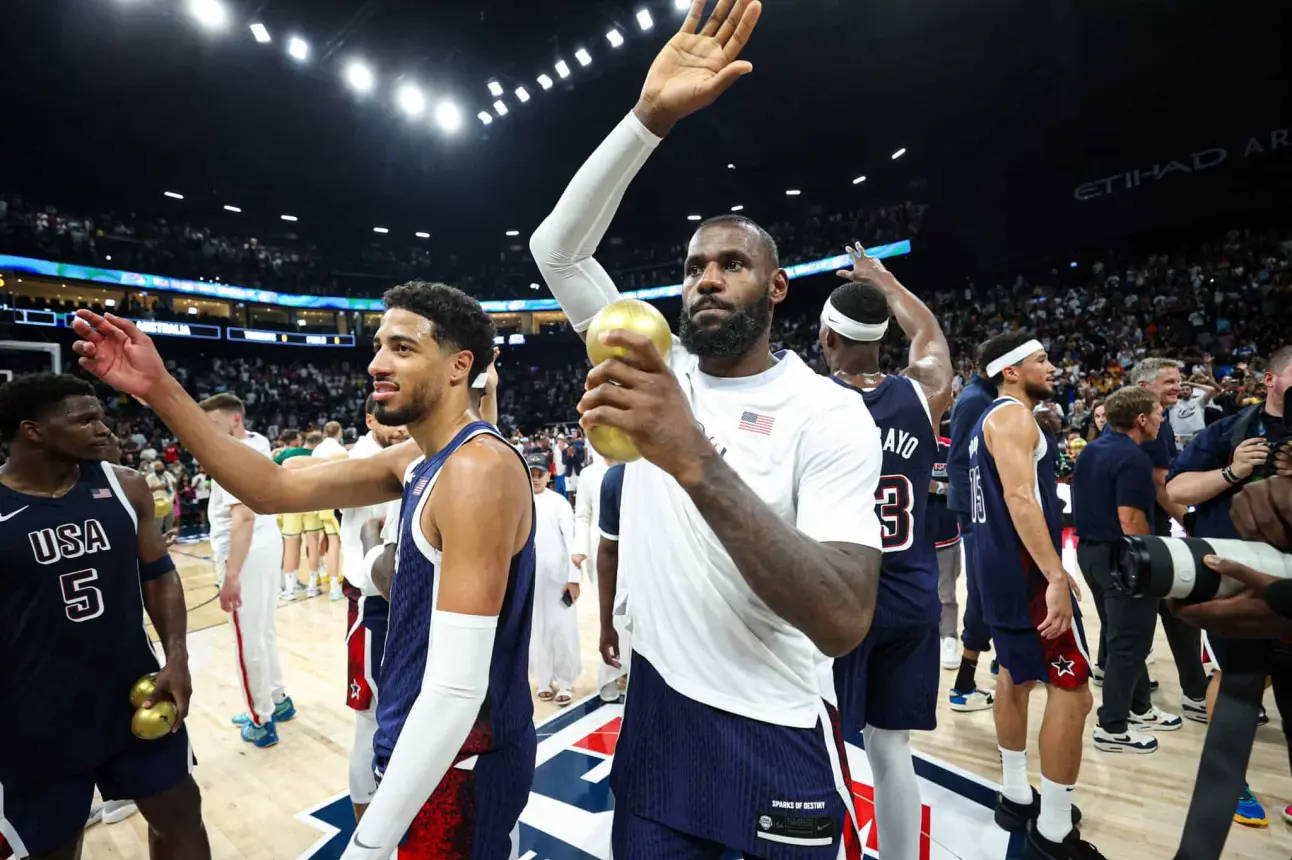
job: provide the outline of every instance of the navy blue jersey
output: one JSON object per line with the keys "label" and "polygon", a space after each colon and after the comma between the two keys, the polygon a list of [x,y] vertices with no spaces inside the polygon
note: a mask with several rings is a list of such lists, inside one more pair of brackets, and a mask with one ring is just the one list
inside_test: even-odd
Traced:
{"label": "navy blue jersey", "polygon": [[876,495],[876,511],[881,523],[883,556],[880,584],[874,619],[876,626],[902,626],[920,624],[938,619],[941,609],[937,593],[938,570],[936,552],[928,535],[926,518],[929,480],[939,451],[925,394],[916,382],[904,376],[888,375],[874,389],[860,389],[835,380],[859,392],[880,431],[883,465]]}
{"label": "navy blue jersey", "polygon": [[932,482],[942,486],[942,493],[930,492],[927,511],[928,536],[937,550],[955,545],[962,539],[959,523],[955,515],[949,508],[948,501],[949,479],[947,466],[950,455],[951,440],[944,437],[937,437],[938,451],[932,471]]}
{"label": "navy blue jersey", "polygon": [[[969,445],[972,540],[968,542],[981,593],[984,620],[993,627],[1022,629],[1035,627],[1029,608],[1032,594],[1046,588],[1047,581],[1019,538],[1005,501],[1005,491],[994,459],[985,442],[982,426],[994,411],[1007,405],[1022,406],[1015,398],[1001,397],[992,403],[979,420]],[[1052,544],[1057,554],[1061,547],[1063,506],[1058,496],[1053,454],[1045,434],[1038,429],[1038,443],[1032,454],[1035,465],[1035,493],[1043,511]]]}
{"label": "navy blue jersey", "polygon": [[600,489],[599,516],[598,528],[602,536],[615,541],[619,540],[620,524],[620,512],[625,464],[616,464],[608,469],[603,478]]}
{"label": "navy blue jersey", "polygon": [[[461,446],[480,434],[499,434],[486,422],[471,422],[437,455],[417,461],[410,469],[405,482],[397,560],[391,588],[387,639],[380,674],[381,687],[378,705],[378,730],[374,743],[376,764],[383,769],[394,749],[408,714],[422,689],[438,587],[437,576],[442,553],[430,545],[420,525],[422,513],[443,464]],[[533,528],[522,550],[512,560],[492,651],[487,694],[477,719],[457,759],[502,749],[535,737],[528,670],[535,564]]]}
{"label": "navy blue jersey", "polygon": [[0,568],[0,756],[0,770],[22,772],[35,768],[42,776],[86,772],[117,754],[131,741],[129,692],[136,679],[160,667],[146,631],[138,559],[136,514],[109,463],[83,463],[78,482],[61,498],[25,495],[0,484],[0,545],[5,549]]}
{"label": "navy blue jersey", "polygon": [[950,414],[951,453],[948,459],[948,506],[955,513],[967,515],[970,510],[970,498],[968,476],[969,461],[968,446],[980,418],[996,396],[995,386],[975,373],[954,402]]}

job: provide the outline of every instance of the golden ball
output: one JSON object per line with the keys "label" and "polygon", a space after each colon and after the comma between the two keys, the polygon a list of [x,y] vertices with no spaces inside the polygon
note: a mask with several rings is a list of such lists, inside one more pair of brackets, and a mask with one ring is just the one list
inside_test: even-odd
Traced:
{"label": "golden ball", "polygon": [[178,713],[175,704],[169,701],[159,701],[150,708],[140,708],[135,711],[131,721],[131,730],[134,735],[145,740],[153,740],[163,737],[170,732],[178,720]]}
{"label": "golden ball", "polygon": [[587,430],[587,439],[594,449],[604,457],[623,463],[634,461],[640,459],[641,455],[629,435],[620,429],[601,425],[597,425]]}
{"label": "golden ball", "polygon": [[153,695],[155,687],[155,680],[158,673],[151,673],[138,679],[131,688],[130,693],[130,704],[132,708],[138,709]]}
{"label": "golden ball", "polygon": [[589,358],[594,366],[614,357],[622,356],[625,352],[622,348],[606,346],[600,342],[600,333],[622,329],[645,335],[651,339],[662,357],[667,359],[672,346],[672,335],[668,322],[659,310],[649,303],[634,299],[622,299],[603,307],[593,319],[586,332],[586,345]]}

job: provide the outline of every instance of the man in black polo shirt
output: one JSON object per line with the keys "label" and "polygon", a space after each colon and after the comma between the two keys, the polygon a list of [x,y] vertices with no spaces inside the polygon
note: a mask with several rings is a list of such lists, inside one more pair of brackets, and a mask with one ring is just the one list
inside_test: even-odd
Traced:
{"label": "man in black polo shirt", "polygon": [[1152,753],[1159,744],[1148,732],[1177,730],[1182,724],[1181,717],[1158,710],[1150,701],[1150,682],[1144,661],[1151,646],[1158,619],[1158,599],[1132,596],[1115,587],[1111,575],[1117,543],[1124,535],[1146,535],[1152,532],[1155,489],[1152,461],[1142,446],[1155,440],[1163,423],[1163,410],[1158,394],[1137,386],[1116,391],[1105,403],[1109,429],[1084,449],[1076,464],[1073,489],[1079,564],[1095,599],[1107,650],[1102,703],[1094,733],[1095,748],[1107,752]]}

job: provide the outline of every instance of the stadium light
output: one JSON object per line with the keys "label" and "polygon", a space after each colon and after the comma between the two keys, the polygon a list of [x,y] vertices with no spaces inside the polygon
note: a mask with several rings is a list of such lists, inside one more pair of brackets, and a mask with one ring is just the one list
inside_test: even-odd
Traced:
{"label": "stadium light", "polygon": [[306,320],[302,319],[298,319],[296,324],[300,327],[303,327],[307,325],[307,324]]}
{"label": "stadium light", "polygon": [[261,23],[257,22],[250,25],[250,29],[258,43],[263,44],[270,43],[272,40],[266,27]]}
{"label": "stadium light", "polygon": [[105,301],[105,307],[115,307],[116,303],[116,300],[112,298],[106,298]]}
{"label": "stadium light", "polygon": [[537,81],[543,90],[548,90],[552,88],[554,84],[554,82],[551,77],[546,74],[541,74],[537,77]]}
{"label": "stadium light", "polygon": [[623,45],[625,40],[621,33],[616,29],[611,29],[605,36],[613,48],[617,48]]}
{"label": "stadium light", "polygon": [[504,90],[500,83],[496,81],[489,81],[488,86],[490,94],[496,98],[500,97],[504,94]]}
{"label": "stadium light", "polygon": [[294,222],[298,221],[298,217],[294,215],[288,214],[284,214],[280,215],[281,220],[290,222]]}
{"label": "stadium light", "polygon": [[852,182],[853,185],[857,185],[861,184],[865,182],[867,177],[863,175],[855,178]]}
{"label": "stadium light", "polygon": [[535,282],[531,282],[529,286],[531,290],[538,290],[541,288],[539,284]]}
{"label": "stadium light", "polygon": [[398,105],[409,117],[417,117],[425,110],[425,98],[420,89],[412,84],[403,84],[397,94]]}
{"label": "stadium light", "polygon": [[791,196],[795,197],[801,195],[801,190],[795,189],[789,189],[785,191],[786,196]]}
{"label": "stadium light", "polygon": [[493,123],[493,116],[486,111],[482,111],[477,114],[478,118],[483,125],[487,126]]}
{"label": "stadium light", "polygon": [[673,0],[673,6],[676,11],[687,11],[690,6],[690,0]]}
{"label": "stadium light", "polygon": [[520,235],[519,230],[508,230],[505,235],[508,237],[516,237]]}
{"label": "stadium light", "polygon": [[203,26],[212,30],[222,29],[227,24],[228,14],[223,5],[217,0],[189,0],[189,13]]}
{"label": "stadium light", "polygon": [[363,62],[357,60],[353,60],[346,65],[345,78],[349,86],[358,93],[369,93],[375,86],[375,76],[371,69]]}
{"label": "stadium light", "polygon": [[240,214],[243,210],[239,207],[230,205],[224,205],[223,208],[226,212],[227,211]]}
{"label": "stadium light", "polygon": [[307,42],[303,39],[293,35],[289,40],[288,47],[288,52],[291,57],[299,62],[303,62],[308,58],[309,52],[309,47]]}
{"label": "stadium light", "polygon": [[200,312],[196,306],[189,306],[186,312],[190,315],[196,315]]}
{"label": "stadium light", "polygon": [[563,60],[558,60],[555,65],[555,69],[559,77],[562,79],[569,78],[571,71],[567,63]]}
{"label": "stadium light", "polygon": [[730,211],[735,212],[740,212],[744,210],[744,205],[737,204],[731,207]]}
{"label": "stadium light", "polygon": [[694,222],[702,220],[702,216],[697,214],[691,214],[687,216],[687,220]]}
{"label": "stadium light", "polygon": [[183,200],[184,196],[179,193],[171,191],[164,191],[164,196],[174,199],[179,200]]}
{"label": "stadium light", "polygon": [[900,148],[892,154],[891,159],[894,160],[898,159],[904,155],[907,151],[905,147]]}
{"label": "stadium light", "polygon": [[648,31],[653,27],[654,21],[648,9],[641,9],[636,14],[636,19],[639,26],[642,31]]}
{"label": "stadium light", "polygon": [[422,239],[430,239],[430,233],[422,231],[415,232],[415,237]]}
{"label": "stadium light", "polygon": [[378,226],[373,228],[373,232],[381,234],[385,234],[389,233],[389,229],[385,227]]}
{"label": "stadium light", "polygon": [[437,123],[443,130],[451,132],[460,129],[462,122],[461,111],[453,102],[445,100],[438,104],[435,111],[435,119]]}
{"label": "stadium light", "polygon": [[498,100],[493,103],[494,110],[499,117],[507,116],[508,109],[504,101]]}
{"label": "stadium light", "polygon": [[527,103],[530,99],[530,95],[525,87],[516,87],[515,94],[516,98],[522,103]]}
{"label": "stadium light", "polygon": [[584,49],[580,48],[575,53],[576,60],[583,66],[586,67],[590,65],[592,61],[590,54]]}
{"label": "stadium light", "polygon": [[734,163],[728,163],[727,165],[727,169],[731,170],[735,170],[737,168],[736,167]]}

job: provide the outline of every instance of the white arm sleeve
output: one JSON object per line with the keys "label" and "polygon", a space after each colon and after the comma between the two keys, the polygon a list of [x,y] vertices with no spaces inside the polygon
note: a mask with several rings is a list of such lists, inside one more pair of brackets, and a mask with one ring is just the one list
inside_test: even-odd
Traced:
{"label": "white arm sleeve", "polygon": [[436,611],[432,619],[429,651],[421,691],[410,710],[375,795],[343,856],[343,860],[385,860],[392,855],[414,818],[453,764],[478,716],[487,693],[490,665],[498,618]]}
{"label": "white arm sleeve", "polygon": [[603,267],[592,257],[610,224],[627,188],[661,140],[650,131],[630,112],[593,153],[576,174],[553,210],[530,238],[530,249],[544,279],[576,331],[583,332],[601,308],[619,298],[618,290]]}

